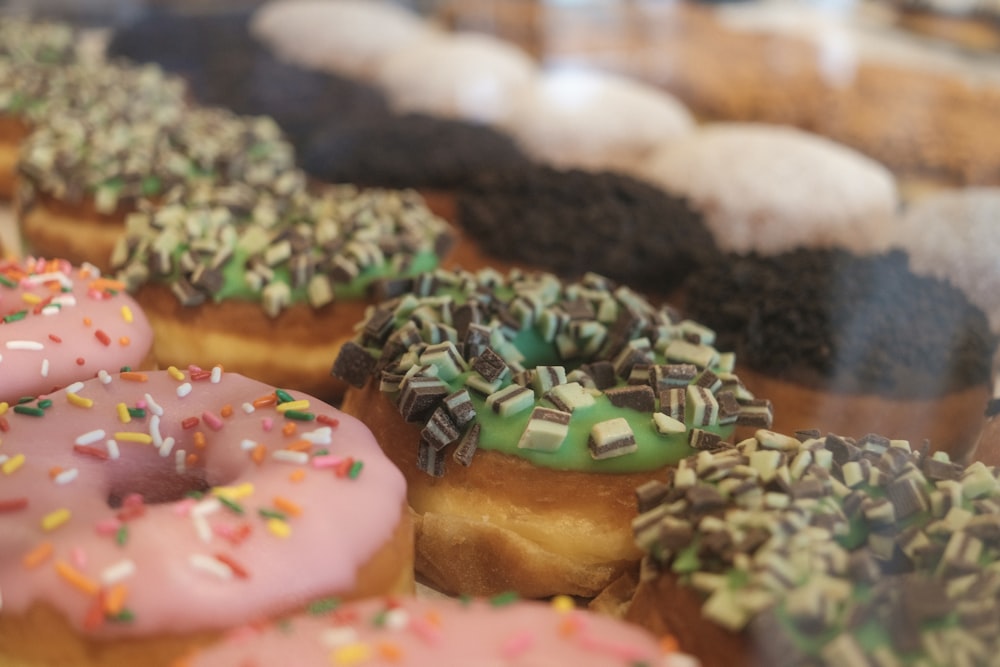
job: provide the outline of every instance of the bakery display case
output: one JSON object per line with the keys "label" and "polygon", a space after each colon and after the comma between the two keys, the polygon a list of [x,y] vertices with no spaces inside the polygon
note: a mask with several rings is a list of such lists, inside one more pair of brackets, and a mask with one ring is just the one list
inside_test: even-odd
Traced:
{"label": "bakery display case", "polygon": [[[229,473],[207,464],[230,416],[270,410],[263,431],[286,439],[275,460],[341,481],[364,476],[364,465],[330,451],[337,418],[315,413],[287,391],[308,393],[366,424],[406,480],[413,529],[414,567],[417,601],[372,603],[378,628],[409,632],[431,647],[445,641],[429,599],[477,597],[506,608],[512,594],[553,603],[538,621],[606,665],[989,665],[995,662],[1000,531],[999,353],[1000,331],[1000,16],[990,2],[855,0],[699,2],[692,0],[115,0],[8,2],[0,9],[0,398],[0,535],[0,591],[17,591],[0,610],[0,664],[127,665],[152,637],[157,664],[178,667],[221,635],[265,635],[309,610],[332,628],[321,640],[333,664],[404,664],[410,656],[383,638],[361,640],[337,604],[290,594],[260,607],[260,623],[186,623],[155,625],[135,622],[104,545],[83,549],[51,531],[77,528],[60,496],[87,466],[50,468],[53,490],[31,496],[5,479],[36,466],[21,435],[52,408],[91,409],[90,392],[163,371],[181,406],[192,387],[238,373],[270,386],[263,397],[171,417],[149,392],[108,408],[125,431],[80,435],[70,455],[108,462],[139,455],[146,472],[108,495],[109,522],[144,505],[192,512],[187,494],[240,516]],[[136,303],[111,314],[153,329],[149,352],[115,369],[92,353],[63,353],[79,340],[119,351],[139,344],[76,313],[88,301],[118,301],[127,292]],[[211,554],[181,574],[247,579],[239,543],[215,517],[193,527]],[[551,664],[549,633],[532,634],[521,625],[492,656],[500,664]],[[244,524],[275,539],[290,538],[300,507],[283,496]],[[22,571],[50,596],[53,576],[92,602],[25,607]],[[245,465],[272,467],[270,445],[248,436],[226,444]],[[14,640],[37,622],[58,623],[73,648]],[[3,391],[15,372],[31,375],[29,397]],[[154,446],[147,457],[118,447],[119,435]],[[73,321],[72,335],[46,327],[58,319]],[[646,632],[663,639],[651,654]]]}

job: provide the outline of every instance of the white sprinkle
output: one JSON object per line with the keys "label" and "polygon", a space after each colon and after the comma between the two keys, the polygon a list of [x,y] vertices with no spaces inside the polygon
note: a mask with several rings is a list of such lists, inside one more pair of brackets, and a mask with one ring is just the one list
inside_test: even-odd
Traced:
{"label": "white sprinkle", "polygon": [[79,471],[77,468],[72,468],[64,470],[55,476],[53,481],[57,484],[62,485],[70,483],[78,477]]}
{"label": "white sprinkle", "polygon": [[3,358],[2,354],[0,354],[0,362],[2,362]]}
{"label": "white sprinkle", "polygon": [[244,451],[248,451],[253,449],[259,444],[255,441],[250,439],[243,439],[240,444],[241,450]]}
{"label": "white sprinkle", "polygon": [[80,445],[89,445],[105,437],[106,433],[103,429],[97,429],[78,436],[75,441],[75,444]]}
{"label": "white sprinkle", "polygon": [[191,554],[189,558],[189,562],[192,567],[217,577],[223,580],[230,580],[234,577],[232,569],[214,557],[202,554]]}
{"label": "white sprinkle", "polygon": [[10,457],[8,455],[4,455],[0,454],[0,464],[2,464],[8,461]]}
{"label": "white sprinkle", "polygon": [[44,347],[42,343],[36,341],[18,340],[14,340],[6,342],[6,348],[13,350],[21,350],[36,351],[44,349]]}
{"label": "white sprinkle", "polygon": [[75,382],[65,388],[66,394],[76,394],[85,387],[84,382]]}
{"label": "white sprinkle", "polygon": [[110,459],[116,460],[120,458],[120,451],[119,447],[117,443],[114,439],[109,439],[105,443]]}
{"label": "white sprinkle", "polygon": [[61,308],[53,304],[49,304],[41,309],[41,314],[45,316],[51,316],[59,314],[61,312]]}
{"label": "white sprinkle", "polygon": [[327,445],[332,444],[332,428],[327,426],[316,429],[312,431],[301,434],[301,438],[315,445]]}
{"label": "white sprinkle", "polygon": [[182,398],[186,396],[191,393],[192,386],[189,382],[185,382],[177,387],[176,392],[178,397]]}
{"label": "white sprinkle", "polygon": [[256,411],[254,407],[250,402],[245,402],[242,404],[242,408],[245,414],[251,414]]}
{"label": "white sprinkle", "polygon": [[182,474],[186,472],[186,453],[184,449],[180,449],[175,452],[175,469],[178,474]]}
{"label": "white sprinkle", "polygon": [[163,416],[164,412],[163,408],[155,401],[149,393],[145,393],[144,397],[147,403],[149,410],[154,414],[158,416]]}
{"label": "white sprinkle", "polygon": [[99,575],[101,582],[106,586],[110,586],[120,582],[133,575],[136,569],[134,561],[128,559],[124,559],[103,569]]}
{"label": "white sprinkle", "polygon": [[191,516],[206,516],[220,510],[222,506],[221,502],[218,498],[213,496],[199,502],[191,509]]}
{"label": "white sprinkle", "polygon": [[304,465],[309,462],[309,454],[306,452],[302,452],[282,449],[273,452],[271,457],[277,461]]}
{"label": "white sprinkle", "polygon": [[101,383],[107,385],[113,380],[109,373],[105,370],[101,369],[98,373],[98,378]]}
{"label": "white sprinkle", "polygon": [[52,299],[50,307],[54,308],[55,312],[59,312],[61,310],[56,306],[71,307],[77,305],[77,299],[71,294],[62,294]]}
{"label": "white sprinkle", "polygon": [[50,363],[48,358],[43,359],[40,372],[42,377],[48,378],[49,373],[49,369]]}
{"label": "white sprinkle", "polygon": [[344,625],[340,627],[331,628],[324,630],[320,638],[321,642],[325,648],[334,648],[358,642],[358,633],[356,629],[348,625]]}
{"label": "white sprinkle", "polygon": [[154,414],[150,420],[150,433],[154,446],[158,448],[162,446],[163,442],[163,438],[160,429],[160,424],[161,416]]}
{"label": "white sprinkle", "polygon": [[79,266],[83,271],[95,278],[99,278],[101,275],[101,270],[97,267],[91,263],[85,261]]}
{"label": "white sprinkle", "polygon": [[159,454],[161,457],[165,457],[169,456],[172,451],[175,444],[175,439],[171,436],[166,438],[165,438],[159,448]]}
{"label": "white sprinkle", "polygon": [[194,526],[196,533],[200,540],[206,544],[211,542],[213,535],[211,527],[205,517],[201,515],[196,515],[192,514],[190,517]]}
{"label": "white sprinkle", "polygon": [[394,630],[401,630],[408,626],[409,622],[409,614],[405,609],[397,608],[389,611],[385,614],[384,623],[386,628]]}
{"label": "white sprinkle", "polygon": [[222,366],[215,366],[212,370],[210,380],[212,384],[217,384],[221,381],[222,373]]}
{"label": "white sprinkle", "polygon": [[22,284],[27,285],[39,285],[54,281],[58,282],[64,287],[72,288],[73,284],[64,272],[55,271],[44,273],[31,275],[22,279]]}

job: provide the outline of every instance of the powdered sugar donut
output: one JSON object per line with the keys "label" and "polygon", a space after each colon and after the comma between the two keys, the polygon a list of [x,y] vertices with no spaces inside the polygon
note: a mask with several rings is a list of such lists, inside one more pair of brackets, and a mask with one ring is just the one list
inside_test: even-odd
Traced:
{"label": "powdered sugar donut", "polygon": [[420,112],[490,124],[503,125],[512,113],[512,100],[531,85],[536,75],[536,66],[528,54],[510,43],[484,34],[456,33],[451,36],[428,40],[389,55],[378,69],[375,78],[396,110],[402,112]]}
{"label": "powdered sugar donut", "polygon": [[116,280],[103,278],[94,267],[74,268],[65,260],[26,259],[21,261],[0,258],[0,404],[17,401],[21,397],[43,394],[76,381],[94,377],[101,370],[116,371],[125,366],[137,368],[149,365],[153,331],[143,311]]}
{"label": "powdered sugar donut", "polygon": [[159,372],[107,374],[8,410],[0,418],[3,434],[3,485],[0,489],[0,584],[4,607],[0,619],[0,664],[163,665],[227,628],[294,611],[334,594],[347,599],[412,590],[412,537],[402,475],[381,454],[372,434],[359,422],[304,394],[284,391],[230,372],[172,368]]}
{"label": "powdered sugar donut", "polygon": [[382,60],[393,53],[404,50],[437,34],[436,28],[429,22],[397,4],[375,0],[282,0],[269,2],[256,11],[250,22],[250,33],[267,44],[281,59],[307,67],[362,78],[372,75]]}
{"label": "powdered sugar donut", "polygon": [[545,72],[533,87],[516,101],[508,130],[534,158],[559,166],[596,170],[609,169],[630,170],[660,144],[693,129],[694,121],[686,107],[671,95],[652,86],[611,74],[573,68],[562,68]]}
{"label": "powdered sugar donut", "polygon": [[639,174],[671,192],[689,198],[693,207],[703,212],[721,250],[773,254],[800,246],[815,247],[838,246],[860,252],[884,250],[891,237],[899,200],[896,183],[891,173],[883,166],[845,146],[791,127],[761,124],[721,123],[708,126],[663,145],[639,169]]}
{"label": "powdered sugar donut", "polygon": [[626,623],[573,608],[573,601],[561,596],[548,603],[512,600],[508,595],[486,600],[374,599],[344,606],[323,614],[296,617],[264,629],[248,628],[233,633],[227,640],[174,667],[270,667],[292,664],[303,667],[362,664],[369,666],[463,665],[530,666],[575,665],[581,667],[692,667],[697,664],[692,658],[673,651],[669,641],[661,644],[652,635]]}

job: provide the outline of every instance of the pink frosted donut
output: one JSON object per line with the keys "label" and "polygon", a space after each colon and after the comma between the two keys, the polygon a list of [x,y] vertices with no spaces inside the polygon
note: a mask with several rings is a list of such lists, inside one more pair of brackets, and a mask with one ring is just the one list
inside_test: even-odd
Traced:
{"label": "pink frosted donut", "polygon": [[63,260],[29,259],[20,261],[0,259],[0,402],[14,402],[25,396],[37,396],[77,381],[94,377],[100,370],[117,371],[125,366],[136,368],[148,365],[152,339],[151,327],[141,309],[117,281],[102,278],[95,268],[75,268]]}
{"label": "pink frosted donut", "polygon": [[449,666],[460,665],[546,667],[569,665],[576,667],[689,667],[697,663],[690,657],[668,650],[643,629],[610,618],[573,608],[570,599],[560,597],[549,603],[497,599],[472,601],[404,599],[370,599],[320,614],[302,615],[265,628],[245,628],[230,635],[225,641],[174,667],[275,667],[286,665],[317,667],[357,665],[366,667]]}
{"label": "pink frosted donut", "polygon": [[284,392],[235,373],[171,368],[165,371],[106,374],[0,413],[0,664],[117,665],[163,665],[228,628],[301,609],[328,596],[351,598],[412,590],[412,528],[405,507],[404,477],[383,455],[370,432],[360,422],[304,394]]}

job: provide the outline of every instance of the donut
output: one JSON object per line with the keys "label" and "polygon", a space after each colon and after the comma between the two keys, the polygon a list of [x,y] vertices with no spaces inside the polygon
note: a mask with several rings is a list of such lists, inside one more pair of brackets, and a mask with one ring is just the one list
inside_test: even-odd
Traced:
{"label": "donut", "polygon": [[408,9],[390,2],[365,0],[341,0],[334,2],[319,0],[283,0],[279,2],[266,2],[254,12],[249,25],[250,33],[277,54],[281,59],[313,69],[324,70],[358,79],[371,77],[385,59],[398,52],[404,51],[438,35],[438,31],[432,24]]}
{"label": "donut", "polygon": [[3,417],[3,487],[0,493],[0,585],[4,604],[0,622],[0,662],[7,664],[112,665],[167,664],[192,648],[217,638],[229,628],[330,603],[331,598],[348,599],[412,591],[412,534],[402,475],[381,454],[369,431],[360,422],[302,393],[287,391],[214,367],[210,370],[193,367],[143,373],[108,373],[7,410]]}
{"label": "donut", "polygon": [[801,249],[772,256],[727,254],[722,261],[693,270],[684,284],[685,313],[716,331],[720,345],[735,352],[739,360],[737,371],[746,384],[775,403],[775,429],[791,432],[818,423],[841,434],[859,437],[868,432],[890,433],[917,443],[928,437],[959,459],[967,455],[975,440],[982,407],[987,399],[990,360],[998,341],[981,310],[972,305],[961,291],[938,279],[918,275],[909,269],[907,256],[900,251],[864,256],[834,249]]}
{"label": "donut", "polygon": [[505,260],[571,277],[591,271],[646,291],[670,296],[696,266],[715,263],[721,254],[701,214],[693,210],[689,203],[639,179],[608,171],[594,172],[537,165],[516,169],[494,169],[471,177],[469,184],[456,195],[456,226],[462,229],[476,247],[493,261]]}
{"label": "donut", "polygon": [[633,488],[697,448],[714,448],[740,424],[770,423],[770,404],[753,396],[729,371],[733,357],[712,347],[712,332],[592,273],[575,283],[562,283],[552,275],[512,271],[505,276],[488,269],[477,274],[439,270],[386,288],[398,296],[373,307],[335,360],[332,373],[351,385],[342,408],[366,422],[407,479],[409,503],[417,515],[416,572],[432,586],[451,594],[491,595],[510,589],[532,598],[558,594],[592,596],[638,560],[626,525],[634,513]]}
{"label": "donut", "polygon": [[672,631],[682,649],[696,655],[706,667],[722,665],[990,664],[996,653],[1000,620],[996,612],[998,542],[996,536],[1000,490],[995,470],[978,461],[967,466],[954,462],[943,452],[874,434],[855,439],[809,430],[790,435],[763,429],[735,447],[687,458],[669,476],[637,489],[640,514],[633,524],[637,541],[647,553],[643,575],[625,618],[656,632]]}
{"label": "donut", "polygon": [[946,0],[894,0],[887,2],[895,11],[894,20],[902,28],[924,37],[975,51],[988,52],[995,51],[1000,45],[997,8],[992,2],[979,2],[957,3]]}
{"label": "donut", "polygon": [[329,375],[330,362],[343,342],[354,335],[351,326],[363,317],[373,282],[382,277],[399,277],[434,268],[447,248],[447,223],[432,214],[413,191],[358,190],[352,186],[328,187],[314,195],[299,191],[275,193],[246,184],[173,190],[163,202],[132,215],[111,259],[117,273],[147,313],[155,330],[154,351],[161,365],[192,363],[207,365],[213,358],[229,369],[280,386],[296,388],[321,397],[337,397],[345,387]]}
{"label": "donut", "polygon": [[661,89],[623,76],[600,72],[578,66],[548,68],[538,77],[536,84],[517,98],[507,128],[510,133],[533,158],[540,162],[563,168],[576,168],[594,171],[613,170],[628,173],[657,147],[694,129],[694,119],[681,102]]}
{"label": "donut", "polygon": [[152,367],[151,349],[153,336],[150,324],[139,305],[126,293],[119,281],[103,276],[93,267],[72,267],[67,261],[32,258],[17,260],[0,258],[0,405],[6,408],[26,396],[34,397],[81,380],[92,378],[100,371],[113,372],[125,367],[137,370]]}
{"label": "donut", "polygon": [[942,190],[919,199],[910,204],[901,217],[893,244],[907,252],[914,272],[943,279],[961,290],[969,300],[985,313],[994,331],[1000,331],[1000,276],[997,270],[994,252],[991,248],[995,234],[993,222],[1000,211],[1000,188],[975,187],[971,188]]}
{"label": "donut", "polygon": [[636,627],[615,619],[574,608],[572,599],[560,596],[549,603],[521,600],[509,595],[501,595],[488,599],[457,600],[451,599],[381,598],[347,604],[321,614],[298,616],[264,628],[251,627],[235,631],[220,643],[172,667],[261,667],[291,663],[303,667],[357,664],[380,666],[484,664],[495,665],[572,665],[608,667],[632,667],[638,665],[665,667],[694,667],[697,662],[673,649],[669,640],[662,642]]}
{"label": "donut", "polygon": [[886,248],[899,203],[895,181],[888,169],[857,152],[822,137],[788,127],[759,124],[723,123],[702,126],[699,130],[666,142],[636,169],[638,174],[675,195],[687,198],[695,209],[701,211],[721,250],[772,254],[800,246],[815,247],[839,246],[858,251],[872,251]]}
{"label": "donut", "polygon": [[98,105],[83,114],[69,114],[34,131],[23,146],[18,174],[22,181],[16,211],[24,241],[32,252],[63,257],[107,269],[113,248],[128,214],[134,212],[138,199],[161,197],[175,186],[207,181],[222,183],[245,182],[249,185],[284,190],[304,187],[301,173],[294,169],[294,152],[271,118],[239,116],[221,108],[145,106],[137,103],[134,108]]}

